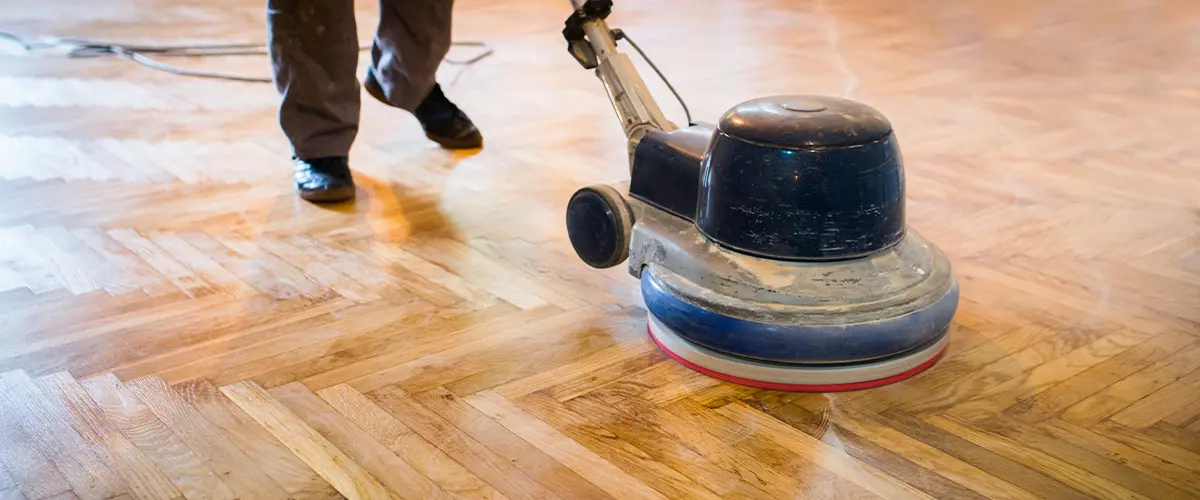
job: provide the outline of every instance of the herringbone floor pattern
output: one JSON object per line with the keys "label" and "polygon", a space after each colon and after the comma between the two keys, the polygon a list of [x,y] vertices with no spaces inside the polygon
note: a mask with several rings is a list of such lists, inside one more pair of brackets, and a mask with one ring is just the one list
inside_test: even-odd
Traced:
{"label": "herringbone floor pattern", "polygon": [[[961,279],[963,300],[946,358],[916,378],[884,388],[840,394],[788,394],[719,383],[670,361],[647,339],[637,284],[620,269],[595,272],[574,258],[561,221],[566,199],[580,185],[623,180],[627,167],[620,130],[598,82],[569,58],[560,34],[567,0],[457,1],[455,37],[488,40],[497,52],[473,67],[445,66],[448,93],[479,123],[488,143],[480,152],[449,154],[425,140],[411,117],[364,100],[364,123],[353,156],[361,196],[350,206],[315,207],[294,198],[286,145],[275,122],[276,95],[270,85],[183,78],[115,60],[27,54],[0,43],[0,499],[219,498],[1085,498],[1200,499],[1200,141],[1200,3],[1189,0],[1089,2],[739,0],[618,2],[612,20],[648,50],[704,122],[744,99],[779,93],[828,93],[866,100],[893,119],[906,157],[910,223],[948,252]],[[3,2],[0,29],[17,33],[170,44],[264,39],[262,1]],[[191,67],[267,77],[265,57],[180,61]],[[360,1],[360,40],[370,40],[376,7]],[[683,115],[645,65],[639,64],[670,115]]]}

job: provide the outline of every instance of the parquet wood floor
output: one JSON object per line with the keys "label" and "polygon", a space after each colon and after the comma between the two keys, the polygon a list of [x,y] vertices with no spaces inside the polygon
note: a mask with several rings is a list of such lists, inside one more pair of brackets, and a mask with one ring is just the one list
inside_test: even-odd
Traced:
{"label": "parquet wood floor", "polygon": [[[568,195],[583,184],[621,181],[628,171],[619,127],[596,79],[571,61],[560,35],[566,0],[457,0],[455,38],[488,41],[497,52],[473,67],[443,67],[448,93],[479,123],[488,144],[479,152],[449,154],[424,139],[414,119],[365,99],[363,127],[352,155],[361,195],[353,206],[316,207],[293,196],[287,147],[275,122],[276,95],[270,85],[183,78],[117,60],[30,56],[0,43],[0,498],[44,498],[839,498],[1200,498],[1200,71],[1200,3],[1190,0],[909,1],[745,0],[618,2],[612,21],[644,46],[705,122],[746,98],[796,92],[844,95],[873,104],[892,118],[906,158],[910,223],[949,253],[961,281],[963,299],[945,359],[915,379],[871,391],[794,395],[719,383],[674,363],[648,342],[637,284],[620,269],[593,271],[573,257],[561,218]],[[26,36],[50,35],[161,43],[264,40],[261,1],[2,1],[0,29]],[[182,61],[190,67],[267,77],[264,56]],[[665,87],[639,62],[666,111],[683,120]],[[361,40],[369,40],[377,6],[359,2]]]}

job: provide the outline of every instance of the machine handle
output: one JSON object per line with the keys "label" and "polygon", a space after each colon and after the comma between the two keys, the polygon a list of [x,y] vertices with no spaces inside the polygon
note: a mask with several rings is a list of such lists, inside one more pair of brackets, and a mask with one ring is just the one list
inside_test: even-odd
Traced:
{"label": "machine handle", "polygon": [[605,21],[612,8],[612,0],[571,0],[571,5],[575,10],[567,20],[563,32],[572,54],[585,68],[593,69],[604,85],[612,106],[622,124],[626,136],[629,140],[629,148],[631,153],[645,133],[651,130],[673,131],[679,128],[665,116],[629,58],[617,49],[613,35]]}

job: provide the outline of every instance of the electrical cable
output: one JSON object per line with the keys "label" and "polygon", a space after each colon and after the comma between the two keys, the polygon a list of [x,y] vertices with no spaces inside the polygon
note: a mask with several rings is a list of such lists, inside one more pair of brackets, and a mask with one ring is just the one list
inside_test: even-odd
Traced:
{"label": "electrical cable", "polygon": [[614,40],[625,40],[631,45],[657,74],[667,87],[672,92],[683,109],[689,126],[696,125],[685,102],[666,77],[640,47],[622,29],[613,29],[611,33]]}
{"label": "electrical cable", "polygon": [[[86,58],[112,56],[121,57],[153,69],[183,76],[261,83],[272,83],[273,79],[185,69],[158,61],[147,54],[162,57],[204,57],[227,56],[269,55],[265,44],[225,44],[168,46],[150,45],[131,45],[70,38],[54,38],[32,42],[9,32],[0,32],[0,39],[7,39],[18,45],[28,54],[43,49],[67,48],[67,58]],[[464,60],[444,59],[446,64],[469,66],[491,55],[494,51],[487,43],[474,41],[452,42],[452,45],[480,47],[484,50],[473,57]],[[369,50],[371,46],[362,46],[359,51]]]}

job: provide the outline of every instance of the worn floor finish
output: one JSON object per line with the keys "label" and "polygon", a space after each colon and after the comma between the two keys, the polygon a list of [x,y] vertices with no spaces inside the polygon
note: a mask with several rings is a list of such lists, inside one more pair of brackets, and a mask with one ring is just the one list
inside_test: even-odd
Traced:
{"label": "worn floor finish", "polygon": [[[952,256],[964,296],[946,358],[917,378],[881,389],[843,394],[785,394],[718,383],[671,362],[647,340],[635,282],[621,268],[597,273],[578,262],[567,243],[561,215],[570,192],[588,183],[620,181],[626,172],[620,130],[598,82],[569,58],[560,35],[567,0],[458,1],[456,39],[489,41],[498,52],[469,70],[447,64],[442,82],[485,132],[487,147],[473,154],[448,154],[422,138],[414,120],[368,100],[354,158],[361,194],[355,205],[321,209],[296,200],[291,191],[288,152],[274,121],[276,99],[271,85],[181,78],[120,61],[26,57],[0,43],[0,91],[0,498],[759,498],[1200,498],[1200,125],[1200,4],[1193,1],[1038,2],[619,1],[613,19],[654,57],[703,121],[740,101],[768,94],[806,92],[845,95],[873,104],[893,119],[906,157],[909,222]],[[0,26],[15,33],[158,42],[263,40],[261,1],[6,2]],[[267,76],[265,57],[190,62],[198,68]],[[369,40],[375,6],[361,1],[360,39]],[[681,111],[642,65],[670,116],[682,121]]]}

